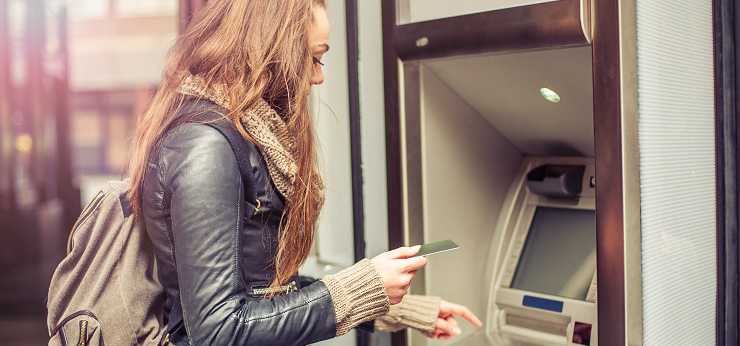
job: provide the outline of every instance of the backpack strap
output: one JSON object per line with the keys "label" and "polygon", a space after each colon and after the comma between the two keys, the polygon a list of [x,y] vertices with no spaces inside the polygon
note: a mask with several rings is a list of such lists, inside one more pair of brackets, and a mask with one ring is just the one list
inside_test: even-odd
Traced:
{"label": "backpack strap", "polygon": [[219,131],[228,141],[235,155],[244,186],[246,195],[249,201],[256,201],[256,194],[253,179],[250,178],[251,171],[249,159],[250,144],[234,126],[234,125],[225,119],[221,119],[215,122],[209,122],[205,124]]}
{"label": "backpack strap", "polygon": [[250,178],[251,174],[250,151],[254,150],[254,145],[246,140],[225,115],[227,111],[221,107],[207,100],[199,100],[194,102],[190,107],[186,107],[181,111],[186,115],[183,122],[201,123],[215,129],[226,138],[233,152],[234,152],[244,187],[247,200],[252,201],[257,200],[256,191],[253,180]]}

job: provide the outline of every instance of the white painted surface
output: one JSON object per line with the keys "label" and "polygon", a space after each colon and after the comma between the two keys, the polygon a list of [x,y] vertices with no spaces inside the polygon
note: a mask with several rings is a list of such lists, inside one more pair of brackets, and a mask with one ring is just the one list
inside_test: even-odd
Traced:
{"label": "white painted surface", "polygon": [[319,162],[326,188],[325,194],[326,200],[320,219],[317,247],[319,257],[323,261],[348,266],[354,263],[352,212],[351,158],[350,147],[348,89],[347,68],[346,29],[343,2],[332,2],[328,9],[332,27],[329,44],[333,48],[323,59],[326,65],[324,69],[325,83],[313,88],[315,121],[319,146]]}
{"label": "white painted surface", "polygon": [[359,18],[359,65],[360,101],[362,136],[363,177],[364,183],[363,188],[365,208],[365,224],[366,252],[368,256],[373,256],[388,250],[386,146],[385,137],[386,126],[385,119],[382,49],[381,0],[364,0],[358,2],[358,12],[362,14]]}
{"label": "white painted surface", "polygon": [[[364,207],[364,230],[367,257],[371,257],[388,250],[387,186],[385,129],[384,88],[382,50],[381,0],[362,0],[358,2],[358,17],[360,106],[362,166]],[[374,346],[391,346],[389,333],[376,332],[372,334],[370,344]]]}
{"label": "white painted surface", "polygon": [[[438,59],[426,63],[445,83],[449,85],[471,106],[481,114],[522,152],[535,155],[574,155],[590,157],[594,155],[591,46],[574,48],[545,50],[504,54],[495,54]],[[544,87],[554,90],[560,97],[560,103],[549,102],[541,96],[539,90]]]}
{"label": "white painted surface", "polygon": [[444,0],[400,0],[399,2],[408,1],[409,17],[408,22],[415,22],[431,20],[474,13],[535,4],[540,3],[553,1],[555,0],[458,0],[454,1]]}
{"label": "white painted surface", "polygon": [[[422,157],[424,208],[425,242],[451,239],[460,245],[460,250],[431,257],[425,270],[426,280],[426,294],[442,297],[447,300],[467,306],[471,311],[485,321],[485,304],[490,284],[483,282],[487,271],[486,255],[489,250],[497,219],[507,193],[521,162],[521,155],[515,146],[430,70],[422,67],[421,71]],[[429,341],[427,345],[441,345],[460,342],[460,338],[449,341]],[[467,323],[461,323],[465,336],[474,332]],[[414,334],[416,338],[421,339],[421,334]],[[424,344],[418,341],[413,344]]]}
{"label": "white painted surface", "polygon": [[643,306],[644,345],[715,345],[716,284],[716,226],[714,96],[712,4],[706,1],[679,0],[670,2],[637,1],[638,108],[641,192]]}

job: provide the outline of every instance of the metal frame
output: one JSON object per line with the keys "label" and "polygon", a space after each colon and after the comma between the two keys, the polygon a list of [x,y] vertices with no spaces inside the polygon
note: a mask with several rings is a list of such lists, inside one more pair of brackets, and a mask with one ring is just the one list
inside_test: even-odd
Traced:
{"label": "metal frame", "polygon": [[68,19],[68,13],[66,5],[59,8],[57,28],[59,44],[58,56],[61,61],[61,69],[57,77],[54,81],[52,92],[57,95],[53,108],[57,120],[55,129],[57,154],[56,160],[58,177],[57,194],[65,207],[63,216],[65,232],[71,229],[77,217],[81,211],[80,190],[74,183],[73,157],[70,128],[70,116],[69,97],[70,93]]}
{"label": "metal frame", "polygon": [[[361,261],[366,255],[365,233],[364,222],[365,221],[363,184],[361,126],[359,70],[359,43],[358,0],[345,0],[347,40],[347,50],[348,82],[350,133],[352,188],[354,260]],[[368,332],[358,328],[356,332],[357,346],[367,346],[370,342],[370,336]]]}
{"label": "metal frame", "polygon": [[45,0],[28,0],[26,6],[25,19],[23,25],[25,65],[25,82],[21,89],[21,106],[24,110],[25,121],[23,130],[30,134],[35,143],[31,148],[31,160],[29,170],[34,186],[38,191],[42,203],[48,200],[51,190],[49,185],[53,183],[53,179],[47,179],[49,170],[51,165],[47,158],[51,158],[46,151],[43,132],[48,126],[43,118],[48,108],[45,101],[44,94],[46,90],[44,83],[44,50],[46,39],[46,14],[44,10]]}
{"label": "metal frame", "polygon": [[623,205],[624,235],[624,275],[625,305],[626,345],[641,345],[643,341],[642,270],[641,248],[642,244],[641,221],[640,158],[638,133],[637,50],[636,0],[620,0],[619,4],[620,48],[620,60],[622,132],[622,171],[623,189],[622,193]]}
{"label": "metal frame", "polygon": [[737,101],[740,81],[738,77],[738,57],[736,51],[739,38],[736,34],[740,24],[736,18],[735,2],[731,0],[713,0],[715,75],[716,157],[717,167],[716,175],[717,187],[717,294],[716,345],[738,345],[738,317],[740,289],[738,287],[738,270],[739,264],[738,249],[738,177],[737,164],[739,152],[737,147],[738,141]]}
{"label": "metal frame", "polygon": [[625,282],[623,186],[621,103],[621,81],[619,0],[600,0],[594,4],[593,74],[594,122],[596,153],[597,207],[597,228],[598,324],[609,328],[599,328],[598,333],[600,345],[626,345],[625,309]]}
{"label": "metal frame", "polygon": [[[405,173],[403,149],[404,137],[399,82],[400,64],[404,61],[475,53],[557,47],[588,44],[587,39],[579,38],[574,32],[583,33],[580,23],[572,20],[562,20],[563,16],[571,15],[576,18],[580,13],[574,11],[581,1],[566,0],[415,23],[399,25],[397,18],[408,16],[408,0],[382,0],[383,49],[385,100],[388,203],[389,247],[393,248],[404,245],[404,231],[411,215],[404,215],[404,202],[407,197],[403,178]],[[622,176],[621,101],[619,4],[618,0],[601,0],[594,3],[593,39],[594,121],[596,149],[597,202],[597,265],[599,298],[598,315],[599,324],[609,328],[599,328],[600,345],[624,345],[626,339],[624,269],[624,236]],[[406,345],[406,331],[392,334],[393,345]]]}
{"label": "metal frame", "polygon": [[358,5],[357,0],[346,0],[347,47],[348,71],[349,101],[351,160],[353,204],[353,222],[355,245],[354,243],[355,262],[365,258],[364,223],[364,205],[362,167],[360,106],[359,73],[359,62]]}
{"label": "metal frame", "polygon": [[400,59],[405,60],[423,59],[490,52],[520,51],[526,49],[541,49],[553,47],[560,48],[587,44],[590,37],[585,37],[580,19],[581,0],[562,0],[538,4],[445,18],[428,21],[396,25],[393,45]]}

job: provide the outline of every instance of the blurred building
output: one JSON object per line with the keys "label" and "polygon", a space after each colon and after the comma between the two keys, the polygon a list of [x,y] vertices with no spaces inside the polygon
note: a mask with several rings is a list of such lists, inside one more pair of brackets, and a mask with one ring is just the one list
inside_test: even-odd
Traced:
{"label": "blurred building", "polygon": [[69,20],[70,105],[71,115],[70,129],[75,170],[85,201],[101,180],[119,179],[128,164],[128,151],[137,116],[143,112],[159,82],[167,52],[174,42],[177,32],[177,0],[142,1],[138,0],[83,0],[70,7]]}
{"label": "blurred building", "polygon": [[[207,0],[0,0],[0,275],[0,345],[29,345],[46,344],[45,299],[52,271],[66,251],[68,234],[81,209],[103,183],[124,177],[137,118],[143,113],[159,83],[168,50],[173,44],[177,33]],[[326,180],[326,204],[320,223],[315,247],[301,273],[319,277],[353,264],[356,256],[365,257],[364,251],[356,252],[357,244],[365,244],[355,233],[354,190],[355,178],[352,171],[347,34],[344,2],[337,2],[328,8],[330,18],[336,18],[330,42],[333,52],[325,57],[327,79],[323,86],[314,87],[313,99],[322,173]],[[355,345],[356,335],[354,331],[340,338],[329,340],[321,345]],[[387,241],[379,237],[369,245],[373,255],[385,249]],[[369,103],[378,108],[367,113],[375,115],[382,111],[382,99]],[[374,148],[382,146],[383,136],[367,136],[379,142]],[[375,222],[385,228],[383,219],[369,217],[369,222]],[[375,202],[374,208],[383,209],[383,204]],[[359,334],[359,344],[364,345],[364,336]],[[372,179],[385,180],[383,173]],[[378,83],[377,95],[383,95]],[[375,231],[380,237],[386,232]],[[377,47],[367,52],[378,52]]]}
{"label": "blurred building", "polygon": [[0,342],[4,345],[26,345],[46,343],[45,318],[45,297],[51,272],[65,252],[69,229],[92,191],[108,180],[121,178],[128,162],[128,152],[137,116],[143,112],[159,82],[167,51],[175,39],[178,27],[178,0],[0,0],[0,245],[0,274]]}

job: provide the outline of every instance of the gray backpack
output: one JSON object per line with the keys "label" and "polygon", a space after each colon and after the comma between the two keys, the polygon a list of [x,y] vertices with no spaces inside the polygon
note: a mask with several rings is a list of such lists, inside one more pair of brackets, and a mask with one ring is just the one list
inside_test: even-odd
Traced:
{"label": "gray backpack", "polygon": [[162,317],[165,297],[157,276],[153,250],[143,225],[133,217],[125,195],[129,185],[125,182],[111,182],[87,205],[72,229],[67,246],[67,255],[54,271],[49,287],[47,324],[50,338],[49,345],[158,345],[167,343]]}
{"label": "gray backpack", "polygon": [[[134,217],[126,195],[129,185],[126,181],[110,183],[86,206],[75,224],[69,237],[67,255],[56,268],[51,279],[47,301],[48,312],[47,325],[50,338],[49,345],[168,345],[168,334],[163,322],[165,295],[156,271],[155,255],[143,224]],[[249,171],[246,156],[247,142],[229,122],[222,119],[220,114],[206,112],[188,121],[203,121],[226,137],[236,156],[242,178]],[[249,197],[253,194],[254,187],[246,181],[245,187]]]}
{"label": "gray backpack", "polygon": [[155,345],[166,344],[162,315],[164,310],[164,292],[158,280],[153,252],[143,225],[133,217],[126,196],[128,182],[112,182],[95,196],[85,208],[73,228],[68,241],[67,255],[56,268],[50,283],[47,305],[48,313],[47,322],[50,338],[49,345]]}

